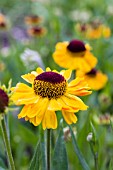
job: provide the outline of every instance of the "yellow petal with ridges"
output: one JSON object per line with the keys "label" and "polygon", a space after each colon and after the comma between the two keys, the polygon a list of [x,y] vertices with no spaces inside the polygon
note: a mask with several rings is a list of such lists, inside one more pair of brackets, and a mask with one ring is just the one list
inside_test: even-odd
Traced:
{"label": "yellow petal with ridges", "polygon": [[73,112],[69,112],[62,110],[62,114],[64,118],[64,119],[67,123],[67,124],[71,125],[69,124],[76,123],[77,122],[77,118],[75,114]]}
{"label": "yellow petal with ridges", "polygon": [[43,119],[42,124],[44,131],[47,127],[47,129],[52,129],[50,128],[55,129],[57,128],[57,119],[56,115],[54,111],[49,111],[47,110],[45,114]]}
{"label": "yellow petal with ridges", "polygon": [[29,74],[22,75],[21,77],[26,81],[29,83],[33,84],[35,77],[35,75],[33,74],[27,73]]}
{"label": "yellow petal with ridges", "polygon": [[84,104],[84,103],[79,97],[69,94],[64,94],[66,95],[62,97],[62,99],[65,103],[67,105],[73,108],[75,108],[75,112],[77,109],[82,110],[87,110],[88,106]]}
{"label": "yellow petal with ridges", "polygon": [[37,103],[32,105],[31,113],[30,111],[29,114],[26,115],[30,118],[34,117],[41,114],[39,113],[42,112],[43,109],[48,101],[48,99],[46,98],[44,99],[40,98]]}
{"label": "yellow petal with ridges", "polygon": [[62,105],[62,109],[69,111],[75,112],[73,111],[75,110],[71,107],[67,105],[66,104],[62,99],[63,98],[59,98],[58,100],[57,98],[57,102],[61,105]]}
{"label": "yellow petal with ridges", "polygon": [[62,106],[60,103],[58,103],[56,99],[51,99],[48,107],[48,110],[53,110],[54,111],[61,110]]}
{"label": "yellow petal with ridges", "polygon": [[26,117],[27,113],[31,110],[31,105],[25,105],[22,109],[20,113],[18,115],[18,119]]}
{"label": "yellow petal with ridges", "polygon": [[33,92],[33,89],[27,85],[23,83],[18,83],[16,86],[16,87],[11,88],[12,91],[22,93],[29,93]]}

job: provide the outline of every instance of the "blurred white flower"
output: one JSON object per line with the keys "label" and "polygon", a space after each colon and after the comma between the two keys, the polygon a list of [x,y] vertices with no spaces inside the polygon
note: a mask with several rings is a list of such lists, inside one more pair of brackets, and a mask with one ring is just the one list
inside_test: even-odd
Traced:
{"label": "blurred white flower", "polygon": [[76,10],[72,11],[70,13],[70,18],[74,21],[84,21],[85,22],[89,20],[91,16],[91,13],[89,11],[85,11]]}
{"label": "blurred white flower", "polygon": [[30,69],[34,68],[35,65],[36,67],[36,65],[42,68],[43,69],[45,69],[45,67],[40,55],[37,51],[32,50],[28,48],[26,49],[25,50],[21,55],[20,57],[26,67],[29,67],[30,65]]}
{"label": "blurred white flower", "polygon": [[[69,127],[68,126],[64,128],[63,127],[64,140],[66,141],[70,141],[71,139],[71,133]],[[77,131],[75,128],[72,128],[74,134],[76,137]]]}
{"label": "blurred white flower", "polygon": [[3,47],[0,52],[3,57],[8,57],[10,55],[10,51],[11,52],[9,47]]}
{"label": "blurred white flower", "polygon": [[111,5],[110,4],[107,8],[107,10],[108,14],[113,15],[113,6]]}

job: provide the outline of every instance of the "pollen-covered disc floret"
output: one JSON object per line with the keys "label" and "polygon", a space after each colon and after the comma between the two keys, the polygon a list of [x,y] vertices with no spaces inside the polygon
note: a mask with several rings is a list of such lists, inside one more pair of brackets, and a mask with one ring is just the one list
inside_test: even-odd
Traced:
{"label": "pollen-covered disc floret", "polygon": [[66,88],[67,84],[65,78],[61,75],[57,73],[50,71],[49,72],[45,72],[39,75],[35,78],[34,83],[33,85],[35,94],[40,96],[44,98],[45,97],[46,97],[50,100],[51,99],[56,99],[62,96],[63,96],[66,91]]}
{"label": "pollen-covered disc floret", "polygon": [[9,100],[8,95],[3,91],[5,90],[0,89],[0,113],[3,113],[5,109],[6,106],[7,108]]}
{"label": "pollen-covered disc floret", "polygon": [[69,45],[67,47],[68,50],[75,53],[76,52],[84,52],[86,50],[85,45],[82,41],[78,40],[74,40],[70,41]]}

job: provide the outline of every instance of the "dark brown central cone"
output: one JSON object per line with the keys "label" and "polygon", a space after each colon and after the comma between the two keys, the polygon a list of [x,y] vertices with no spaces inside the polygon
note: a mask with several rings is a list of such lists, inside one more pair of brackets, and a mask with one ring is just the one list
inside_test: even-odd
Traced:
{"label": "dark brown central cone", "polygon": [[5,90],[0,89],[0,113],[3,113],[5,109],[6,106],[7,108],[9,100],[8,95],[3,91]]}
{"label": "dark brown central cone", "polygon": [[72,52],[76,52],[74,53],[78,52],[82,52],[86,50],[85,45],[82,41],[78,40],[75,39],[75,40],[70,41],[69,45],[67,47],[68,50]]}

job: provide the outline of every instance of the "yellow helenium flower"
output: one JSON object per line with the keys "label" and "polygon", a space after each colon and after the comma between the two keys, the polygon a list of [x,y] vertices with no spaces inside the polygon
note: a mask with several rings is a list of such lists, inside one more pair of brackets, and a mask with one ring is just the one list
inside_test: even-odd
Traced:
{"label": "yellow helenium flower", "polygon": [[45,35],[47,31],[46,28],[37,26],[33,26],[33,27],[27,29],[27,32],[29,36],[34,37],[41,37]]}
{"label": "yellow helenium flower", "polygon": [[89,72],[84,72],[80,70],[77,70],[76,72],[76,76],[80,77],[84,77],[84,79],[88,84],[91,88],[91,89],[95,90],[99,90],[104,87],[107,82],[108,78],[107,76],[100,71],[95,69],[93,69]]}
{"label": "yellow helenium flower", "polygon": [[38,24],[42,21],[42,17],[36,15],[32,15],[30,16],[26,16],[25,19],[25,23],[28,25],[34,25]]}
{"label": "yellow helenium flower", "polygon": [[86,37],[92,39],[97,39],[102,37],[107,38],[109,38],[111,34],[111,32],[110,28],[104,25],[100,25],[96,28],[91,27],[87,30]]}
{"label": "yellow helenium flower", "polygon": [[54,53],[53,54],[54,61],[60,66],[66,68],[73,69],[77,70],[75,69],[81,69],[85,71],[89,71],[96,66],[97,62],[97,60],[90,51],[90,49],[88,45],[83,43],[82,41],[78,40],[73,40],[69,42],[60,42],[56,44],[56,49]]}
{"label": "yellow helenium flower", "polygon": [[67,82],[71,75],[71,70],[62,70],[61,72],[57,72],[56,70],[51,71],[50,68],[47,68],[45,73],[41,68],[37,68],[37,70],[27,74],[26,74],[21,77],[33,86],[30,87],[23,83],[19,83],[14,87],[11,89],[13,92],[11,99],[18,105],[24,105],[23,109],[22,110],[18,116],[19,120],[21,118],[25,118],[25,120],[28,120],[36,126],[37,126],[42,122],[43,129],[50,128],[54,129],[57,128],[57,120],[56,116],[55,111],[62,110],[62,114],[65,120],[68,124],[76,123],[77,119],[77,118],[74,113],[74,112],[78,112],[80,110],[86,110],[88,106],[85,105],[82,100],[78,97],[76,96],[82,96],[87,95],[91,93],[91,91],[87,91],[91,88],[86,84],[82,78],[77,78],[72,81],[69,83]]}

